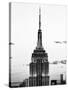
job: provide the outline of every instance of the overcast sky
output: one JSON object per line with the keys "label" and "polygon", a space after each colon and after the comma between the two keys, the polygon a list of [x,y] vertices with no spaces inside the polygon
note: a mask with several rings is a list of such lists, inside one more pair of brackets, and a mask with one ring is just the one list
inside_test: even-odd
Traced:
{"label": "overcast sky", "polygon": [[48,61],[51,62],[56,60],[60,60],[59,61],[63,59],[66,59],[66,44],[57,44],[53,42],[56,41],[66,41],[66,6],[56,5],[49,5],[41,4],[43,5],[36,4],[16,3],[12,3],[11,8],[11,42],[15,43],[12,46],[11,56],[13,57],[12,60],[11,64],[12,68],[11,67],[12,71],[12,81],[14,78],[15,82],[17,80],[21,80],[28,76],[29,72],[29,66],[25,65],[28,64],[31,62],[31,56],[34,49],[36,48],[37,44],[37,34],[39,27],[39,5],[41,8],[41,24],[42,34],[42,38],[43,46],[46,51],[48,54]]}

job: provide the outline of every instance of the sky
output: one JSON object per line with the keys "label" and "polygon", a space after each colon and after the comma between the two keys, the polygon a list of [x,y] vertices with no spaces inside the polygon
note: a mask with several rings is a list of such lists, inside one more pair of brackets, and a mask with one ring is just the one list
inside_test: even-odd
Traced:
{"label": "sky", "polygon": [[51,62],[55,61],[56,60],[60,61],[61,60],[66,59],[66,44],[57,44],[53,42],[56,41],[66,41],[66,6],[60,5],[51,5],[41,4],[25,3],[12,3],[11,6],[11,42],[15,44],[13,46],[12,44],[11,51],[11,57],[12,55],[11,63],[11,67],[12,81],[21,81],[28,77],[29,75],[29,65],[28,65],[31,61],[31,56],[33,52],[34,48],[35,49],[37,45],[37,35],[39,27],[39,7],[41,7],[41,24],[42,36],[42,40],[43,46],[46,51],[48,54],[48,61]]}

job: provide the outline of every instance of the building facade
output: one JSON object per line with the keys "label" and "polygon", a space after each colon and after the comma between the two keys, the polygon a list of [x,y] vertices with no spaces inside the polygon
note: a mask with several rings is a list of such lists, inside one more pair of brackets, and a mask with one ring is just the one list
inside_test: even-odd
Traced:
{"label": "building facade", "polygon": [[49,78],[48,74],[49,72],[49,68],[48,55],[44,49],[42,43],[42,36],[41,23],[41,10],[39,7],[39,23],[38,36],[37,45],[35,50],[33,51],[31,59],[30,68],[30,73],[29,82],[29,86],[38,86],[49,85]]}

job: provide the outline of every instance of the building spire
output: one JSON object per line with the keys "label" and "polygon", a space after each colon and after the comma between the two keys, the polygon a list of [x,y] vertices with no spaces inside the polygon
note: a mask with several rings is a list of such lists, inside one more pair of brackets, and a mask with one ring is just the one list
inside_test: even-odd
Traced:
{"label": "building spire", "polygon": [[39,6],[39,26],[38,35],[37,48],[42,48],[42,37],[41,24],[41,8]]}
{"label": "building spire", "polygon": [[41,29],[41,8],[39,6],[39,29]]}

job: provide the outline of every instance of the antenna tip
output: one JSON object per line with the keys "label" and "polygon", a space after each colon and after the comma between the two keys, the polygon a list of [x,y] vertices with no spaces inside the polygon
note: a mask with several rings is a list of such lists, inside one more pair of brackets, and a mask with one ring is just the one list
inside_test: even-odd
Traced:
{"label": "antenna tip", "polygon": [[39,7],[39,14],[41,14],[41,7]]}

